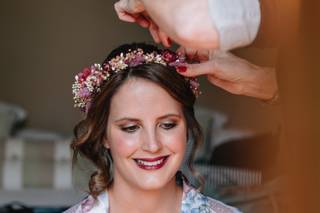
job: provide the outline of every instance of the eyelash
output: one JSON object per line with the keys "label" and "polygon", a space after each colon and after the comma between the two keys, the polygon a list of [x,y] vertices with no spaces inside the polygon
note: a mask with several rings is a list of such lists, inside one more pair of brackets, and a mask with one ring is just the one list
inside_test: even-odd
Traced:
{"label": "eyelash", "polygon": [[159,126],[163,126],[161,127],[165,129],[165,130],[169,130],[177,126],[177,123],[174,122],[170,123],[164,123]]}
{"label": "eyelash", "polygon": [[[121,127],[121,130],[128,133],[133,133],[139,129],[140,127],[137,125],[133,125],[131,126]],[[177,123],[173,122],[171,123],[164,123],[160,124],[160,128],[161,127],[165,130],[169,130],[177,126]]]}
{"label": "eyelash", "polygon": [[133,133],[140,127],[136,125],[132,125],[132,126],[121,127],[121,130],[128,133]]}

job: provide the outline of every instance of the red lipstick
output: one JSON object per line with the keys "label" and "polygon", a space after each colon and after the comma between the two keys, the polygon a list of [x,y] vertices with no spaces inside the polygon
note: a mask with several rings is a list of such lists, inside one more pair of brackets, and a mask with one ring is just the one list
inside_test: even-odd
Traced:
{"label": "red lipstick", "polygon": [[147,170],[156,170],[162,168],[165,164],[166,163],[169,156],[167,155],[168,156],[164,156],[153,158],[140,158],[134,159],[139,168]]}

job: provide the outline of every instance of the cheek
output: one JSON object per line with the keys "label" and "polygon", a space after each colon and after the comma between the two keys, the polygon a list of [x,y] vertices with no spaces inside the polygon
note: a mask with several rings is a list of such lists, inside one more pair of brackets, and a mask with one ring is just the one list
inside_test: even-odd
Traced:
{"label": "cheek", "polygon": [[186,131],[184,128],[180,128],[182,129],[177,129],[169,134],[167,134],[163,136],[163,140],[167,147],[172,151],[176,153],[180,153],[184,154],[185,149],[187,140]]}
{"label": "cheek", "polygon": [[123,157],[129,156],[134,153],[137,149],[139,145],[138,138],[133,134],[124,133],[123,131],[114,129],[110,131],[109,130],[109,135],[108,139],[110,148],[112,153],[116,153],[115,157],[116,156],[125,156]]}

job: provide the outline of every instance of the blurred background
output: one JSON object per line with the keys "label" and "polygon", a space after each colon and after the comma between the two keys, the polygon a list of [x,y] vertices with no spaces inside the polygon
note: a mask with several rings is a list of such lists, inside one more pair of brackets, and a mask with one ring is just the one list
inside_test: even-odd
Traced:
{"label": "blurred background", "polygon": [[[113,2],[99,0],[90,2],[85,0],[75,1],[41,1],[33,0],[26,2],[14,0],[14,1],[1,1],[1,24],[2,28],[1,39],[1,63],[2,69],[0,87],[1,100],[22,106],[28,113],[28,126],[37,128],[52,129],[69,135],[80,114],[73,107],[73,103],[71,91],[71,86],[74,80],[74,75],[93,62],[101,63],[111,50],[124,43],[139,42],[145,42],[154,43],[148,32],[132,24],[122,22],[117,17],[113,7]],[[204,106],[213,107],[217,110],[225,112],[232,117],[232,122],[236,125],[263,129],[271,124],[270,114],[266,114],[267,107],[253,99],[234,96],[208,84],[205,79],[202,84],[204,95],[200,97],[199,104]],[[272,49],[247,48],[238,51],[240,55],[258,64],[271,65],[275,63],[276,51]],[[264,122],[254,122],[260,120],[259,116],[264,116]]]}
{"label": "blurred background", "polygon": [[[135,25],[119,21],[113,8],[114,1],[63,0],[49,1],[32,0],[26,1],[0,1],[0,66],[0,208],[13,208],[13,203],[26,211],[27,207],[50,208],[56,212],[77,202],[83,197],[83,190],[86,186],[87,177],[92,169],[88,167],[76,170],[72,176],[69,146],[72,136],[73,127],[83,116],[73,106],[71,88],[75,74],[94,62],[101,63],[110,51],[121,44],[135,42],[143,42],[154,43],[148,32]],[[282,104],[269,105],[252,98],[236,96],[228,93],[208,83],[205,78],[200,79],[203,94],[199,97],[196,109],[197,115],[205,134],[205,142],[196,159],[196,166],[207,180],[206,194],[218,198],[247,212],[289,212],[291,201],[287,201],[286,190],[296,188],[293,194],[301,194],[303,190],[297,186],[304,185],[312,176],[316,180],[319,165],[316,157],[319,146],[310,142],[319,138],[315,131],[319,106],[318,65],[318,58],[319,34],[314,33],[318,16],[309,17],[311,11],[315,10],[313,6],[296,0],[279,3],[282,12],[281,41],[279,45],[259,47],[253,45],[233,51],[233,53],[261,66],[277,67]],[[312,200],[313,194],[310,189],[308,202]],[[298,201],[304,200],[298,196],[291,199]],[[311,212],[317,207],[308,204]],[[305,189],[317,188],[313,185]]]}

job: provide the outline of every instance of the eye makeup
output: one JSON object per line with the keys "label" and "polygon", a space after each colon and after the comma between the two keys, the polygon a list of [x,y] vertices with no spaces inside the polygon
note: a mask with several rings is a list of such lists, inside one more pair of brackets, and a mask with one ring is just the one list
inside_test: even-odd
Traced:
{"label": "eye makeup", "polygon": [[125,132],[129,133],[133,133],[137,131],[140,127],[137,125],[126,125],[124,126],[120,126],[120,129]]}

